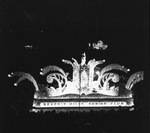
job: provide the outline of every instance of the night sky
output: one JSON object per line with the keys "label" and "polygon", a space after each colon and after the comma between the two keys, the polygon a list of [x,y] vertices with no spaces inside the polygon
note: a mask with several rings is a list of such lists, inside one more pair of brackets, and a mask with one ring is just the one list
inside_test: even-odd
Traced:
{"label": "night sky", "polygon": [[[148,98],[148,88],[149,64],[149,39],[148,37],[149,33],[148,26],[149,28],[148,11],[148,0],[93,0],[89,1],[85,0],[80,1],[78,0],[37,0],[0,0],[0,59],[1,65],[0,70],[1,90],[0,99],[3,107],[8,106],[4,103],[9,103],[12,97],[14,98],[16,90],[12,91],[9,87],[13,85],[11,81],[7,76],[10,72],[19,71],[29,72],[37,80],[41,68],[42,68],[48,65],[56,65],[62,68],[66,71],[70,70],[69,66],[63,64],[62,59],[66,59],[71,60],[72,57],[81,62],[81,53],[86,52],[88,60],[95,58],[97,60],[106,60],[106,64],[117,63],[131,69],[130,75],[138,71],[144,71],[144,83],[139,85],[143,85],[143,90],[139,90],[142,96]],[[109,47],[105,50],[96,50],[88,49],[88,44],[97,43],[100,39]],[[25,46],[32,46],[32,48],[28,48]],[[144,102],[149,99],[143,99]],[[10,107],[6,108],[10,110]],[[14,96],[11,95],[12,92]]]}
{"label": "night sky", "polygon": [[[81,53],[86,52],[87,56],[87,60],[95,58],[97,60],[106,59],[106,64],[117,63],[131,69],[131,74],[138,71],[144,70],[146,77],[147,77],[149,51],[148,42],[148,0],[141,1],[139,0],[120,0],[110,1],[106,0],[86,1],[70,1],[48,0],[43,1],[41,0],[28,0],[24,1],[16,0],[1,0],[0,9],[0,54],[1,64],[0,77],[3,85],[7,84],[7,74],[13,71],[23,71],[31,73],[33,75],[38,75],[41,67],[42,68],[48,65],[56,65],[63,68],[66,72],[68,70],[67,65],[62,64],[62,59],[66,59],[71,60],[72,57],[81,62]],[[88,43],[95,43],[100,40],[109,46],[105,51],[88,49]],[[31,49],[26,48],[27,45],[32,46]]]}
{"label": "night sky", "polygon": [[[0,8],[0,34],[1,58],[2,66],[7,71],[23,68],[28,68],[33,70],[51,64],[61,65],[61,58],[70,59],[73,57],[80,61],[81,54],[85,51],[88,59],[96,58],[97,59],[105,59],[109,63],[118,63],[134,70],[143,70],[148,57],[148,5],[146,0],[141,2],[140,0],[132,1],[119,0],[115,1],[102,0],[92,1],[70,1],[48,0],[43,1],[37,0],[20,1],[14,0],[13,1],[7,0],[2,0]],[[105,51],[88,50],[88,43],[96,42],[101,40],[108,45],[108,49]],[[33,48],[27,50],[24,46],[32,44]]]}

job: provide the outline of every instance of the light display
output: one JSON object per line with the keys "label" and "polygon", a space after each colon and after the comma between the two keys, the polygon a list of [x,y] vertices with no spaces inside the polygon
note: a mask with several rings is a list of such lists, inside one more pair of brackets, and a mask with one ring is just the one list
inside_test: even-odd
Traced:
{"label": "light display", "polygon": [[103,50],[107,49],[108,45],[105,45],[102,40],[100,40],[96,43],[92,43],[94,44],[89,43],[89,48],[92,47],[92,49]]}
{"label": "light display", "polygon": [[71,80],[68,76],[70,74],[59,67],[54,65],[50,65],[45,67],[41,69],[40,75],[46,77],[47,85],[41,88],[41,85],[37,83],[35,79],[30,74],[22,72],[17,72],[9,74],[8,77],[19,76],[19,78],[15,84],[16,87],[18,83],[27,78],[31,82],[32,82],[35,88],[33,103],[33,107],[32,111],[42,110],[47,109],[51,110],[57,108],[65,108],[72,107],[79,108],[77,107],[84,108],[90,108],[94,107],[97,108],[120,107],[134,107],[134,100],[132,88],[133,88],[134,84],[142,80],[143,80],[143,71],[136,72],[123,82],[119,79],[123,78],[116,72],[120,71],[125,74],[129,72],[130,70],[118,64],[110,64],[103,68],[99,66],[105,62],[105,60],[101,60],[97,61],[94,59],[86,61],[86,53],[82,53],[81,62],[80,64],[76,59],[72,58],[72,61],[67,60],[63,59],[62,62],[72,66],[72,76]]}

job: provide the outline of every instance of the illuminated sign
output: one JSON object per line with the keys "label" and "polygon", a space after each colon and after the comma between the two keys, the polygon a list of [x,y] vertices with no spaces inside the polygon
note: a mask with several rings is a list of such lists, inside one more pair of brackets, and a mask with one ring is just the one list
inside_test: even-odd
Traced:
{"label": "illuminated sign", "polygon": [[[34,84],[35,90],[33,104],[33,108],[40,108],[42,111],[42,108],[67,107],[99,107],[97,108],[104,107],[130,107],[134,106],[134,99],[132,89],[135,83],[139,82],[139,81],[143,80],[144,76],[143,70],[133,74],[126,80],[121,77],[116,71],[121,71],[126,75],[130,70],[121,65],[117,64],[111,64],[104,67],[100,67],[106,60],[100,60],[96,61],[95,59],[89,60],[87,63],[85,53],[83,53],[81,59],[81,64],[76,59],[72,58],[72,61],[66,60],[64,59],[61,61],[72,66],[72,77],[69,77],[69,73],[64,71],[63,69],[59,67],[54,65],[50,65],[45,67],[41,69],[40,75],[45,76],[47,81],[47,85],[39,84],[33,77],[33,76],[28,73],[21,72],[17,72],[9,74],[8,77],[19,76],[19,78],[16,83],[14,83],[15,87],[20,82],[27,79]],[[105,45],[100,40],[97,44],[93,44],[94,49],[105,49],[109,46]],[[71,99],[80,100],[80,102],[72,102]],[[97,101],[93,101],[94,98]],[[55,99],[55,102],[51,101]],[[89,101],[85,101],[85,99],[88,100]]]}
{"label": "illuminated sign", "polygon": [[130,107],[134,105],[133,102],[128,103],[123,101],[111,102],[113,101],[107,102],[102,102],[98,101],[100,102],[42,102],[39,104],[34,103],[33,106],[33,107],[37,107],[38,109],[38,107],[43,108],[51,108],[58,107],[56,108],[61,107],[121,107],[119,106],[124,107]]}

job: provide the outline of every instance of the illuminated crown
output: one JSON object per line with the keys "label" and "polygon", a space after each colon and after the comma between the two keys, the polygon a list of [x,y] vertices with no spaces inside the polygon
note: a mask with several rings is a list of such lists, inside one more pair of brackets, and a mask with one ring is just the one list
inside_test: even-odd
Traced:
{"label": "illuminated crown", "polygon": [[[17,84],[21,81],[25,79],[27,79],[32,82],[35,87],[35,91],[34,98],[33,107],[44,107],[44,100],[51,100],[47,102],[51,104],[51,101],[56,100],[64,100],[73,99],[75,100],[80,99],[93,99],[104,100],[111,99],[113,101],[117,99],[127,101],[127,103],[119,105],[117,106],[133,106],[133,101],[132,88],[135,83],[141,81],[139,80],[143,80],[143,71],[140,71],[131,75],[128,81],[124,81],[127,83],[121,83],[120,80],[123,77],[118,74],[111,71],[115,70],[120,71],[121,71],[125,73],[129,72],[130,70],[118,64],[110,64],[103,68],[97,66],[99,66],[105,62],[105,60],[101,60],[97,61],[94,59],[90,60],[86,65],[86,55],[84,52],[81,59],[81,63],[78,63],[77,59],[72,58],[72,61],[66,60],[64,59],[61,61],[72,66],[73,71],[72,72],[72,78],[69,77],[69,73],[66,73],[64,70],[57,66],[51,65],[45,67],[41,69],[40,75],[45,76],[48,84],[46,85],[42,85],[37,83],[35,79],[29,73],[19,72],[12,73],[7,76],[11,77],[16,75],[20,77],[16,83],[13,85],[17,86]],[[92,45],[96,47],[101,46],[102,46],[101,43],[97,46],[98,45]],[[107,48],[105,44],[105,49]],[[109,106],[111,105],[106,105]]]}

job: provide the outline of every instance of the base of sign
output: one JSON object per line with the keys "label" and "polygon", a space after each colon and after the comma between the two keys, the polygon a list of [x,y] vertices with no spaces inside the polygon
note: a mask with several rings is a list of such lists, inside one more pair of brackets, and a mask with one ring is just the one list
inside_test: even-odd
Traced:
{"label": "base of sign", "polygon": [[73,100],[75,99],[60,99],[54,100],[50,99],[34,99],[32,108],[33,107],[32,111],[33,111],[37,112],[42,110],[47,111],[47,110],[50,111],[55,110],[55,111],[59,110],[66,111],[77,111],[82,110],[87,111],[95,109],[97,110],[101,110],[105,109],[106,110],[124,108],[130,108],[134,106],[134,102],[132,98],[128,99],[95,99],[79,99]]}
{"label": "base of sign", "polygon": [[125,110],[134,111],[134,106],[130,107],[118,107],[120,108],[116,107],[111,107],[107,108],[109,107],[96,108],[92,107],[94,108],[88,108],[90,107],[84,108],[83,107],[77,108],[69,108],[71,107],[67,108],[62,108],[64,107],[60,108],[33,108],[29,111],[32,112],[53,112],[54,110],[55,113],[64,112],[87,112],[96,111],[94,112],[101,111],[107,111],[105,112],[112,110],[117,111],[121,110]]}

